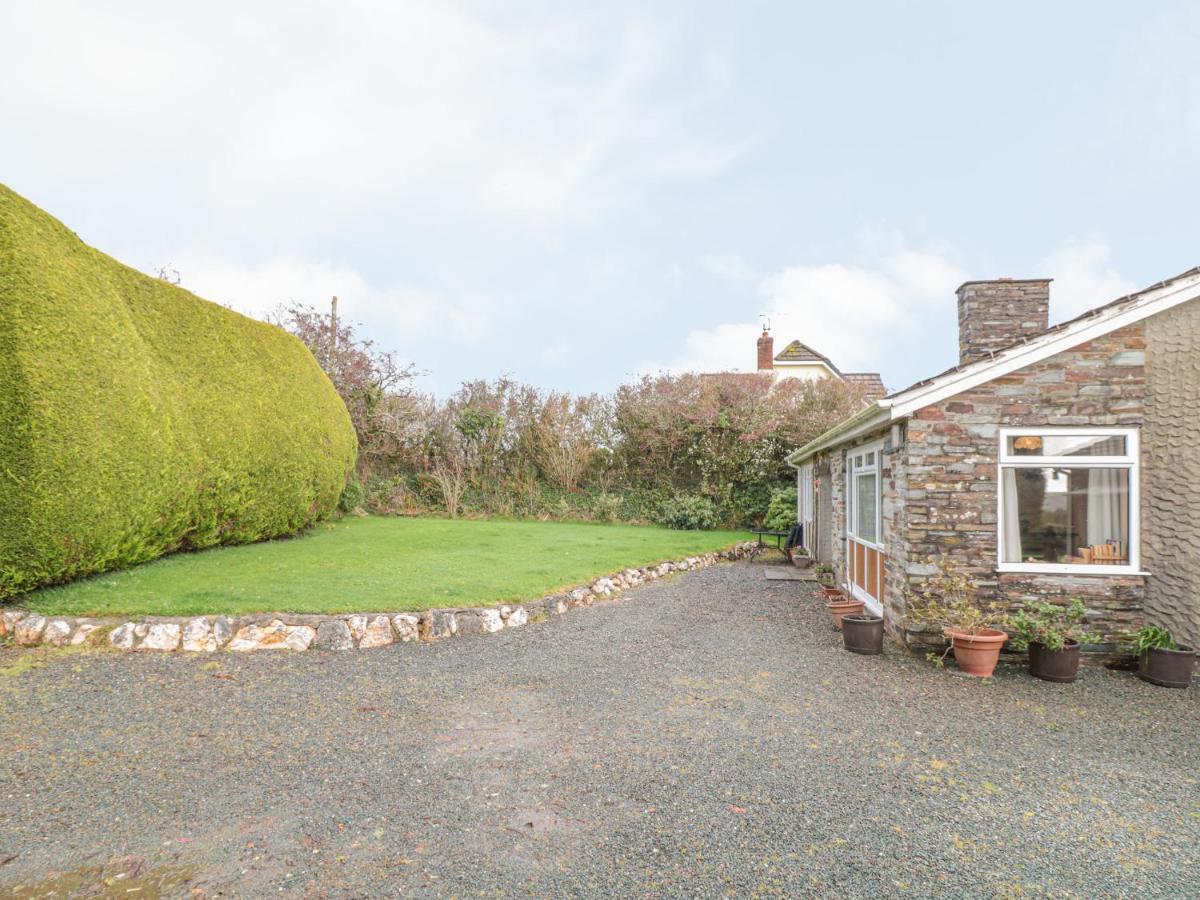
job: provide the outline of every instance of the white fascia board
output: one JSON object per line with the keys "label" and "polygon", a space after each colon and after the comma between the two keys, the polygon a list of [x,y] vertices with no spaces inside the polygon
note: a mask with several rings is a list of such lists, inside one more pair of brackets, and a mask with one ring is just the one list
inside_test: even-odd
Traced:
{"label": "white fascia board", "polygon": [[994,359],[983,361],[891,398],[893,418],[905,417],[923,407],[936,403],[1118,329],[1200,297],[1200,273],[1177,280],[1149,291],[1129,306],[1111,314],[1083,320],[1058,332],[1051,333],[1009,350]]}
{"label": "white fascia board", "polygon": [[844,443],[859,435],[889,423],[893,418],[889,400],[878,401],[860,412],[838,424],[788,456],[785,461],[795,468],[820,451],[834,445]]}

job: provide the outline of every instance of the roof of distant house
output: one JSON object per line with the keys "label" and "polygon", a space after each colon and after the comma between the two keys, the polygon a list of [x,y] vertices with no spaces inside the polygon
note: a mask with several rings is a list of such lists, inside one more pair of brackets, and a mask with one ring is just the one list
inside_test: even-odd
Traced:
{"label": "roof of distant house", "polygon": [[829,359],[798,340],[794,340],[785,346],[783,350],[774,357],[775,362],[819,362],[824,364],[837,374],[841,374],[837,368]]}

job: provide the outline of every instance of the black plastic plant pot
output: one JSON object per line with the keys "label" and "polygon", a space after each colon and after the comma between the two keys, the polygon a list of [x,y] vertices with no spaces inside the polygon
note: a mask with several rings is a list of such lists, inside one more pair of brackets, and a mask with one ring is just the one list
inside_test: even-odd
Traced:
{"label": "black plastic plant pot", "polygon": [[877,655],[882,653],[884,626],[882,617],[864,613],[843,615],[842,620],[842,630],[845,649],[850,652],[866,655]]}
{"label": "black plastic plant pot", "polygon": [[1160,686],[1176,688],[1187,688],[1191,682],[1195,658],[1195,649],[1190,647],[1180,646],[1176,649],[1149,648],[1142,654],[1138,672],[1139,677],[1146,681]]}
{"label": "black plastic plant pot", "polygon": [[1039,643],[1031,643],[1028,648],[1030,673],[1035,677],[1046,681],[1058,683],[1071,683],[1076,680],[1080,661],[1080,644],[1076,641],[1068,641],[1062,650],[1051,650]]}

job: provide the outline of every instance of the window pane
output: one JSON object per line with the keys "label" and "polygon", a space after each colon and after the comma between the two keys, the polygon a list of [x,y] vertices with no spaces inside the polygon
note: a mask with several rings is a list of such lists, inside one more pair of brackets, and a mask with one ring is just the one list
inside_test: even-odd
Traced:
{"label": "window pane", "polygon": [[877,542],[876,525],[876,508],[877,504],[876,489],[876,476],[873,472],[856,476],[856,535],[864,540],[872,542]]}
{"label": "window pane", "polygon": [[1077,435],[1035,435],[1007,436],[1007,449],[1009,454],[1020,456],[1054,456],[1058,457],[1071,456],[1125,456],[1127,451],[1126,437],[1122,435],[1106,435],[1081,434]]}
{"label": "window pane", "polygon": [[1004,561],[1009,563],[1036,562],[1071,564],[1105,564],[1124,565],[1129,563],[1129,469],[1049,468],[1020,468],[1003,469],[1003,533]]}

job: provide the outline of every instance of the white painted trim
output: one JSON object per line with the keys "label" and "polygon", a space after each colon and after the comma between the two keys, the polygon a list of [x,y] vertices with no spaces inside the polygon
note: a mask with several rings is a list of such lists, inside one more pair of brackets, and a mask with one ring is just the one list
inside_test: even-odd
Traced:
{"label": "white painted trim", "polygon": [[881,602],[862,589],[852,582],[849,582],[843,586],[849,589],[849,594],[854,598],[863,601],[865,607],[875,615],[879,616],[883,615]]}
{"label": "white painted trim", "polygon": [[1200,272],[1145,291],[1128,305],[1092,318],[1085,318],[1058,331],[1049,333],[1003,352],[991,359],[983,360],[934,379],[929,383],[890,397],[892,418],[902,418],[926,406],[939,402],[1120,328],[1200,297]]}
{"label": "white painted trim", "polygon": [[[999,448],[996,483],[997,572],[1004,573],[1087,575],[1150,575],[1140,569],[1140,474],[1141,470],[1140,433],[1139,428],[1097,428],[1079,426],[1075,427],[1034,428],[1024,427],[1000,428],[998,434]],[[1120,468],[1129,470],[1129,563],[1125,566],[1049,563],[1010,563],[1004,561],[1004,530],[1003,471],[1008,468],[1051,468],[1056,467],[1087,468]],[[1036,457],[1032,456],[1006,457],[1005,449],[1008,436],[1033,435],[1070,435],[1074,434],[1120,435],[1126,437],[1127,455],[1123,457]]]}
{"label": "white painted trim", "polygon": [[889,400],[880,400],[832,428],[789,455],[785,460],[789,465],[796,467],[818,452],[831,446],[847,443],[857,437],[886,425],[892,421],[892,417],[888,413]]}
{"label": "white painted trim", "polygon": [[1151,573],[1141,570],[1136,566],[1051,564],[1024,564],[1002,563],[997,566],[997,573],[1011,573],[1059,575],[1105,576],[1127,575],[1149,577]]}

